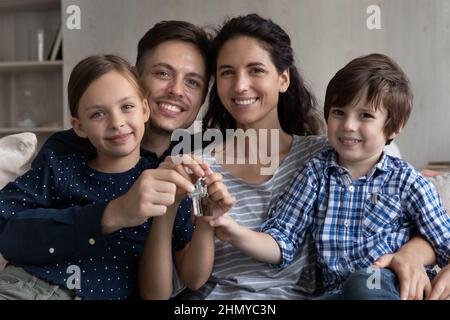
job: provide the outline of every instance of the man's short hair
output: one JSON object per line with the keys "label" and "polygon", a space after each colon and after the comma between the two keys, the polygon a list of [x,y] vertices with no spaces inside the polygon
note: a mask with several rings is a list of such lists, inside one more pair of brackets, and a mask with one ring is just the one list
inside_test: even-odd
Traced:
{"label": "man's short hair", "polygon": [[178,21],[172,20],[170,21],[162,21],[154,25],[140,40],[138,44],[138,50],[136,62],[136,67],[139,74],[142,75],[144,67],[145,59],[152,50],[162,43],[166,41],[176,40],[191,43],[197,47],[205,62],[206,75],[206,79],[209,80],[211,75],[210,64],[209,60],[211,47],[211,37],[205,30],[191,23],[184,21]]}

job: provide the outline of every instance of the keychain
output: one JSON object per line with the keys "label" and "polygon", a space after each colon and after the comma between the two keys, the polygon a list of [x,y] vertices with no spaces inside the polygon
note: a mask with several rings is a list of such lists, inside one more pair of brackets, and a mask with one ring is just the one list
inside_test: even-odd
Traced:
{"label": "keychain", "polygon": [[204,177],[200,177],[195,184],[195,190],[187,195],[192,199],[193,207],[193,214],[196,216],[210,216],[209,207],[209,202],[206,182]]}

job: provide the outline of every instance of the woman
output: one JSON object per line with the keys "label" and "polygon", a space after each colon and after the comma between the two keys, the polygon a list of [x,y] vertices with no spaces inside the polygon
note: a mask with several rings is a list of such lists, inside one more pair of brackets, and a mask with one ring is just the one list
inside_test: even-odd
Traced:
{"label": "woman", "polygon": [[[322,133],[322,124],[316,108],[315,100],[306,87],[295,66],[289,36],[276,24],[255,14],[233,18],[225,23],[214,40],[214,61],[215,80],[210,93],[209,108],[204,118],[204,128],[218,128],[224,137],[228,134],[226,129],[238,129],[232,138],[228,137],[223,146],[216,146],[214,155],[206,155],[203,160],[210,164],[212,170],[221,174],[229,191],[237,200],[235,206],[225,215],[216,220],[216,224],[237,223],[243,228],[255,230],[268,218],[267,213],[270,206],[284,190],[295,170],[311,156],[327,145],[325,137],[315,135]],[[213,271],[207,283],[198,290],[185,293],[182,298],[196,299],[301,299],[315,294],[315,255],[311,243],[307,241],[298,251],[294,262],[284,270],[273,269],[248,257],[233,247],[233,239],[223,232],[223,227],[216,227],[215,256]],[[418,239],[404,247],[399,255],[382,261],[401,261],[409,256],[409,246],[414,245],[421,250],[429,245]],[[256,162],[252,143],[235,144],[238,136],[253,131],[258,138]],[[401,263],[402,268],[408,267],[406,274],[417,278],[419,283],[426,283],[426,274],[418,268],[409,268],[412,264]],[[267,171],[267,161],[263,161],[262,153],[281,165],[269,174],[260,174]],[[190,228],[189,210],[180,210],[176,218],[185,221],[186,228]],[[156,275],[141,271],[141,285]],[[150,264],[162,263],[154,259]],[[265,145],[270,152],[262,150]]]}

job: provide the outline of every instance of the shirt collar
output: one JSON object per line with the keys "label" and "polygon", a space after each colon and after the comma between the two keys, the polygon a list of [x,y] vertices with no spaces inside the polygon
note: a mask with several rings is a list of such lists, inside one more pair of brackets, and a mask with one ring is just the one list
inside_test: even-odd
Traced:
{"label": "shirt collar", "polygon": [[[329,174],[335,171],[340,175],[349,174],[349,171],[345,168],[339,165],[337,161],[337,153],[332,148],[324,152],[325,160],[325,165],[324,172],[326,177],[329,178]],[[368,180],[374,177],[378,172],[385,173],[394,170],[396,167],[392,160],[388,155],[383,152],[380,161],[367,173],[366,178]]]}

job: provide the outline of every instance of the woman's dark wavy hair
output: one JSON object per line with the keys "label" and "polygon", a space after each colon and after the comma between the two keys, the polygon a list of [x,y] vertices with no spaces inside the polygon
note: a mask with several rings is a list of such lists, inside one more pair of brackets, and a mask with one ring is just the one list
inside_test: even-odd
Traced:
{"label": "woman's dark wavy hair", "polygon": [[[283,130],[289,134],[306,135],[323,134],[324,124],[317,108],[316,100],[306,86],[295,65],[290,38],[283,29],[272,21],[261,17],[255,13],[250,15],[235,17],[225,22],[213,40],[212,56],[212,73],[216,75],[217,57],[222,47],[227,41],[243,35],[257,39],[268,53],[279,74],[289,68],[290,74],[290,84],[287,92],[279,94],[278,111],[279,120]],[[203,120],[203,128],[219,128],[224,135],[226,129],[237,129],[235,120],[222,104],[217,91],[217,82],[214,80],[209,97],[209,104]]]}

